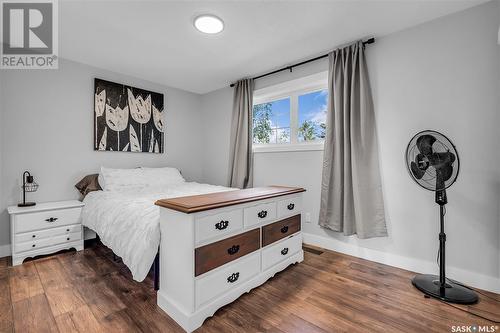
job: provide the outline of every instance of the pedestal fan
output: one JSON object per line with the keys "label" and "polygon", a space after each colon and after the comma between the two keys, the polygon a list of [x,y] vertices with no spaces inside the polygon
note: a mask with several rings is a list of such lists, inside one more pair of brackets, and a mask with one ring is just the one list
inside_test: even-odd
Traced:
{"label": "pedestal fan", "polygon": [[411,282],[415,287],[427,295],[448,302],[464,304],[476,303],[478,298],[476,293],[462,285],[446,279],[445,268],[445,249],[446,235],[444,231],[444,217],[446,212],[445,207],[447,203],[446,189],[454,183],[459,173],[459,158],[455,147],[447,137],[440,133],[428,129],[415,135],[410,141],[406,150],[406,161],[410,175],[417,184],[428,190],[435,192],[435,202],[439,205],[440,213],[439,256],[439,276],[427,274],[416,275]]}

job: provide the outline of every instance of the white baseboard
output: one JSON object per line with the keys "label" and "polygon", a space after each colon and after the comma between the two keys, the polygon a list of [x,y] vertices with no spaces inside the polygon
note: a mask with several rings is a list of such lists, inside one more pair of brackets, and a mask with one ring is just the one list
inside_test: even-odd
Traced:
{"label": "white baseboard", "polygon": [[[332,238],[307,233],[303,233],[303,243],[312,245],[353,256],[419,273],[438,274],[438,268],[434,262],[408,257],[398,255],[361,247],[355,245],[342,242]],[[450,278],[471,286],[498,293],[500,293],[500,278],[484,275],[454,267],[447,267],[447,276]]]}
{"label": "white baseboard", "polygon": [[5,244],[7,245],[0,245],[0,258],[6,257],[11,255],[11,245],[9,244]]}

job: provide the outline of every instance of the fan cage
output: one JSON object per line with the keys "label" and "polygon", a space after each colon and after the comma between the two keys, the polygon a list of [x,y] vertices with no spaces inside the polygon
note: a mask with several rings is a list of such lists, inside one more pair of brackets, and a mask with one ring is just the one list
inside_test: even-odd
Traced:
{"label": "fan cage", "polygon": [[[426,189],[430,191],[435,191],[444,190],[448,188],[455,182],[458,177],[460,169],[459,155],[457,150],[454,144],[448,137],[441,133],[433,130],[424,130],[414,135],[408,144],[405,153],[405,161],[409,175],[417,184]],[[416,140],[421,136],[426,134],[431,135],[435,137],[436,141],[433,146],[438,142],[446,149],[454,154],[455,154],[455,161],[452,163],[454,172],[456,168],[456,173],[449,179],[445,183],[445,187],[442,189],[437,189],[436,186],[435,181],[432,183],[428,182],[431,180],[435,180],[436,177],[434,168],[430,168],[426,170],[432,170],[433,175],[430,175],[430,178],[423,181],[421,179],[417,179],[412,172],[411,167],[411,161],[414,161],[414,157],[417,154],[411,155],[417,149],[416,144]],[[432,171],[426,171],[426,175],[431,172]],[[443,140],[439,140],[441,136]],[[428,185],[426,187],[424,183]]]}

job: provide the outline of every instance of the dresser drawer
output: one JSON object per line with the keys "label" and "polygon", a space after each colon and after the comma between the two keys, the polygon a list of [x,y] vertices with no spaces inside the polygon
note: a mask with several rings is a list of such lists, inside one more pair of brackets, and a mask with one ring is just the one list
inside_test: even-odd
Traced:
{"label": "dresser drawer", "polygon": [[15,237],[15,242],[18,243],[37,240],[41,239],[48,238],[55,236],[68,234],[82,231],[82,224],[74,224],[76,225],[71,225],[55,228],[34,231],[26,233],[16,234]]}
{"label": "dresser drawer", "polygon": [[212,215],[196,218],[195,222],[196,228],[196,242],[198,243],[208,239],[227,234],[243,229],[243,213],[242,209],[237,209],[235,210],[227,211]]}
{"label": "dresser drawer", "polygon": [[195,249],[195,277],[222,265],[234,260],[259,249],[260,247],[260,229],[256,229],[216,242]]}
{"label": "dresser drawer", "polygon": [[65,235],[60,235],[48,238],[38,240],[34,240],[26,242],[18,243],[15,245],[15,249],[16,253],[28,251],[46,247],[76,241],[82,239],[82,231],[72,233]]}
{"label": "dresser drawer", "polygon": [[298,214],[301,210],[301,197],[297,196],[293,197],[291,197],[284,200],[282,200],[278,201],[277,206],[277,214],[278,218],[280,218]]}
{"label": "dresser drawer", "polygon": [[196,306],[198,307],[233,288],[257,275],[260,271],[260,253],[257,252],[240,259],[240,260],[233,264],[228,265],[220,270],[209,274],[195,281],[196,295]]}
{"label": "dresser drawer", "polygon": [[262,251],[262,263],[263,271],[275,265],[281,261],[291,256],[301,250],[302,244],[302,234],[297,234],[287,239],[273,245],[267,248]]}
{"label": "dresser drawer", "polygon": [[299,214],[279,221],[262,227],[262,246],[264,247],[277,241],[281,239],[291,235],[301,230],[301,215]]}
{"label": "dresser drawer", "polygon": [[68,209],[48,211],[33,213],[20,214],[16,216],[16,233],[21,233],[36,230],[51,228],[66,225],[76,224],[80,223],[81,208],[71,208],[73,209]]}
{"label": "dresser drawer", "polygon": [[265,203],[245,208],[244,211],[244,224],[246,227],[255,225],[261,223],[270,221],[276,218],[276,202],[271,202],[269,203]]}

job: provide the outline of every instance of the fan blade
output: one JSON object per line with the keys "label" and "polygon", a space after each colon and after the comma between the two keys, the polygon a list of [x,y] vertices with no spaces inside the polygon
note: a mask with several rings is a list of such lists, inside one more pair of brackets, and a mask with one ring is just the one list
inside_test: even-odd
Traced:
{"label": "fan blade", "polygon": [[454,154],[448,151],[443,153],[436,153],[432,154],[430,161],[431,165],[436,169],[436,190],[443,190],[446,186],[445,182],[450,179],[453,175],[453,163],[456,158]]}
{"label": "fan blade", "polygon": [[436,139],[434,136],[426,134],[419,137],[416,142],[417,147],[422,154],[426,156],[433,154],[433,149],[432,147]]}
{"label": "fan blade", "polygon": [[417,163],[413,162],[411,162],[410,168],[412,173],[416,179],[421,179],[425,173],[426,172],[425,169],[423,170],[418,167]]}
{"label": "fan blade", "polygon": [[436,153],[432,154],[432,158],[430,160],[431,165],[436,169],[436,172],[443,182],[451,178],[453,174],[453,163],[455,160],[455,155],[449,151],[444,153]]}

